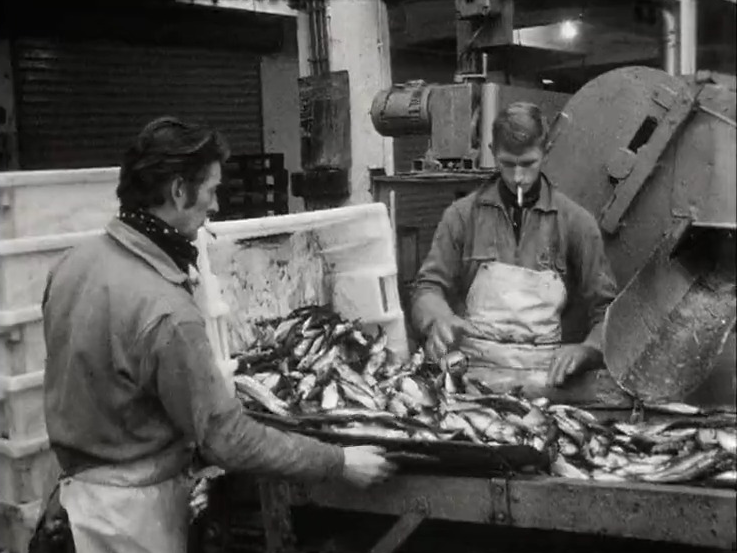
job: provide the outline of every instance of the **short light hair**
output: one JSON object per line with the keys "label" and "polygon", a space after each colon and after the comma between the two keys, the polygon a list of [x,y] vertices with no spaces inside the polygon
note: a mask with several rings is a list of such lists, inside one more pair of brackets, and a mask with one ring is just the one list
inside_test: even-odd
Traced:
{"label": "short light hair", "polygon": [[526,102],[517,102],[509,105],[499,112],[493,123],[492,130],[492,151],[495,153],[502,149],[518,154],[527,149],[534,147],[539,147],[545,150],[548,138],[548,125],[538,105]]}

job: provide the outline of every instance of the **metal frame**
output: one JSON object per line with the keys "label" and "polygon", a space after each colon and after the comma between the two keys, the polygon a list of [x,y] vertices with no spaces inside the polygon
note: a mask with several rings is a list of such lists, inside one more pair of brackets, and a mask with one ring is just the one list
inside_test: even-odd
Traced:
{"label": "metal frame", "polygon": [[[552,477],[498,478],[489,479],[416,475],[394,477],[389,483],[363,491],[344,485],[332,483],[290,487],[286,501],[292,506],[312,506],[375,514],[399,516],[399,520],[370,553],[390,553],[397,550],[425,518],[482,524],[502,525],[511,527],[604,535],[730,550],[737,549],[737,495],[735,491],[682,486],[599,482]],[[268,539],[267,552],[283,551],[281,541],[273,544]]]}

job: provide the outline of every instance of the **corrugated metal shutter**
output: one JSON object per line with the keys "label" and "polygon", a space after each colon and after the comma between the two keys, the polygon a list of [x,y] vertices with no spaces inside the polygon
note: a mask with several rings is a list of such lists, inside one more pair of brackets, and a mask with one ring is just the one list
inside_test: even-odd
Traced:
{"label": "corrugated metal shutter", "polygon": [[72,168],[117,165],[124,150],[146,122],[161,115],[173,115],[186,120],[208,123],[224,132],[234,154],[254,154],[263,152],[262,137],[260,59],[257,55],[235,50],[174,46],[154,46],[96,41],[81,42],[22,37],[14,42],[14,56],[18,111],[18,124],[21,167],[25,169]]}

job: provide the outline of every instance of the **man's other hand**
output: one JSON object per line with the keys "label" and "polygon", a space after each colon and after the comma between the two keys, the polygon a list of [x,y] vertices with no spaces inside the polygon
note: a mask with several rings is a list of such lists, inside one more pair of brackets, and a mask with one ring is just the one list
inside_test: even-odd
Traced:
{"label": "man's other hand", "polygon": [[343,478],[351,484],[360,488],[365,488],[377,483],[383,482],[391,476],[396,469],[395,465],[386,459],[383,455],[385,452],[381,447],[365,445],[367,446],[353,446],[344,448],[344,461]]}
{"label": "man's other hand", "polygon": [[600,351],[593,347],[582,344],[563,345],[556,353],[551,363],[548,375],[548,386],[562,386],[570,377],[595,367],[602,364],[602,355]]}
{"label": "man's other hand", "polygon": [[441,358],[454,348],[462,337],[472,337],[483,338],[479,330],[471,323],[453,314],[452,316],[436,320],[430,329],[425,346],[425,352],[431,361],[439,362]]}

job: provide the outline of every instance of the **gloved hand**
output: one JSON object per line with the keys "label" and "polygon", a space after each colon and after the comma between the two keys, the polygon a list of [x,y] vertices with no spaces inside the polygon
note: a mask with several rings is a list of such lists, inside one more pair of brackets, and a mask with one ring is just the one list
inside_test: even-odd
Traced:
{"label": "gloved hand", "polygon": [[563,345],[557,352],[552,360],[548,374],[548,386],[561,386],[572,376],[601,365],[603,361],[602,353],[597,348],[582,344]]}
{"label": "gloved hand", "polygon": [[441,358],[455,347],[463,336],[470,337],[485,338],[476,327],[468,321],[455,315],[450,316],[437,319],[430,328],[425,345],[425,352],[431,361],[438,363]]}

